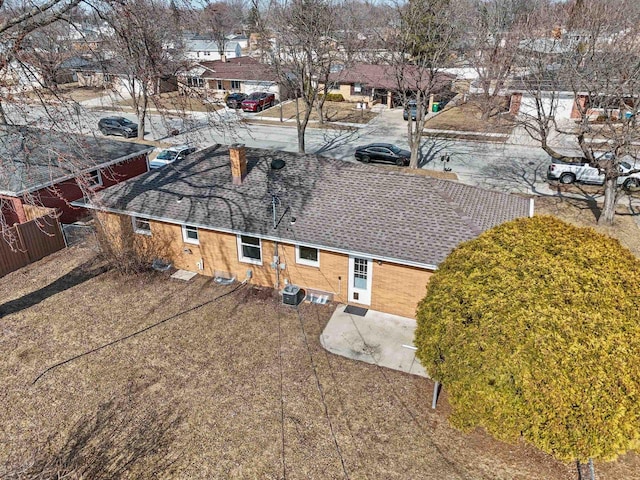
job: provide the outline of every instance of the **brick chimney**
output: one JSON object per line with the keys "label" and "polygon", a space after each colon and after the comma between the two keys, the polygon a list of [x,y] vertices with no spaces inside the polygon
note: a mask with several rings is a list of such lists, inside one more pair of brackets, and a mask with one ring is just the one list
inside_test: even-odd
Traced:
{"label": "brick chimney", "polygon": [[247,174],[246,150],[244,144],[235,144],[229,146],[229,153],[231,169],[232,179],[234,185],[241,185]]}

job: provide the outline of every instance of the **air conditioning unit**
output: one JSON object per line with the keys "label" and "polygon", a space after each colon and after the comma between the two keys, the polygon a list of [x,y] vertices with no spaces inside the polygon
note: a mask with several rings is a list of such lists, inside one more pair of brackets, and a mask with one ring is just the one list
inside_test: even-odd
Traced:
{"label": "air conditioning unit", "polygon": [[295,306],[299,305],[305,297],[305,293],[303,289],[295,285],[290,284],[285,286],[281,293],[282,293],[282,300],[283,304]]}

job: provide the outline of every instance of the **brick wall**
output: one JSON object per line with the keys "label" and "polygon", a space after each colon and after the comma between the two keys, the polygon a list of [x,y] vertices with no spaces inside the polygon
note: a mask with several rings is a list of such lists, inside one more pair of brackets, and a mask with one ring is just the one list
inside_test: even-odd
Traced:
{"label": "brick wall", "polygon": [[[271,266],[274,254],[274,242],[262,240],[262,266],[239,261],[236,235],[199,229],[199,245],[184,242],[181,226],[151,220],[150,224],[152,236],[139,234],[135,236],[137,248],[169,260],[178,268],[211,276],[219,272],[225,272],[240,281],[246,280],[248,269],[252,272],[251,283],[263,286],[276,287],[276,272]],[[372,275],[372,303],[368,307],[376,310],[414,318],[417,304],[424,295],[426,286],[432,272],[422,269],[384,262],[379,264],[374,260]],[[296,264],[295,245],[279,243],[278,247],[279,261],[287,266],[280,272],[280,289],[285,281],[306,288],[334,293],[334,301],[345,303],[348,297],[348,283],[349,255],[324,251],[319,252],[319,267]],[[100,214],[103,221],[115,232],[129,228],[131,221],[129,217],[110,214]],[[199,269],[199,263],[204,267]]]}

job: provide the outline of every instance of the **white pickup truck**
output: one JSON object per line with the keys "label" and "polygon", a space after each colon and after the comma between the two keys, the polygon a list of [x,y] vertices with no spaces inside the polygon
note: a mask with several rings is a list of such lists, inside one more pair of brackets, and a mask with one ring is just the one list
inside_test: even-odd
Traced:
{"label": "white pickup truck", "polygon": [[[593,167],[587,163],[570,163],[553,160],[548,168],[547,175],[548,180],[558,181],[563,184],[570,184],[576,182],[588,184],[603,185],[605,177],[597,168]],[[640,172],[636,172],[629,175],[624,175],[633,169],[632,165],[625,161],[619,162],[621,175],[618,179],[618,183],[627,189],[640,187]]]}

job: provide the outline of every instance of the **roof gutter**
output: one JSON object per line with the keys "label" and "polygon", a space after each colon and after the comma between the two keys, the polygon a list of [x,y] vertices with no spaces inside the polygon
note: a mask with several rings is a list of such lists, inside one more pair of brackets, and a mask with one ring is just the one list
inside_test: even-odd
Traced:
{"label": "roof gutter", "polygon": [[[371,253],[361,252],[305,242],[301,242],[303,245],[331,252],[363,257],[413,267],[435,271],[438,267],[435,265],[394,258],[385,256],[373,255]],[[181,226],[186,224],[169,218],[146,215],[135,212],[110,208],[100,207],[78,200],[70,203],[74,206],[117,214],[132,216],[148,220],[152,220]],[[275,236],[258,234],[244,231],[221,228],[214,228],[207,225],[189,222],[188,225],[206,230],[237,235],[251,235],[265,240],[289,244],[297,244],[294,240]]]}
{"label": "roof gutter", "polygon": [[46,183],[41,184],[21,190],[17,192],[8,192],[0,191],[1,194],[6,194],[12,196],[19,196],[24,194],[33,192],[70,179],[75,178],[80,174],[100,169],[119,163],[123,162],[141,155],[149,153],[156,148],[152,146],[149,148],[112,160],[84,169],[76,173],[61,177],[55,179]]}

